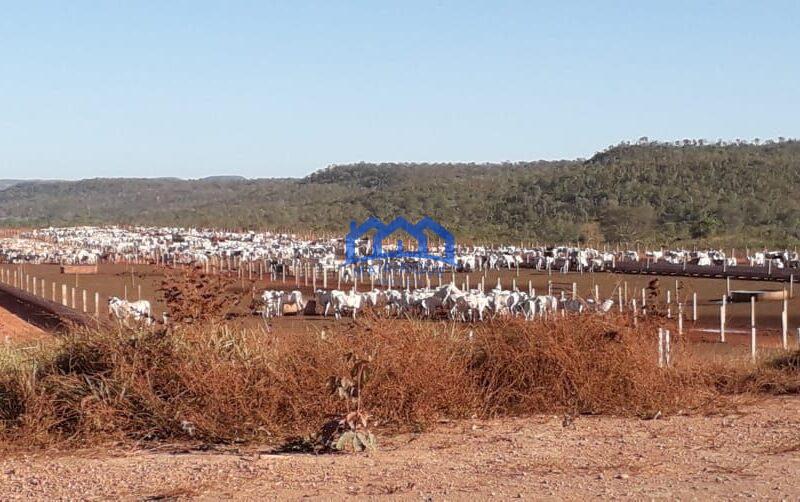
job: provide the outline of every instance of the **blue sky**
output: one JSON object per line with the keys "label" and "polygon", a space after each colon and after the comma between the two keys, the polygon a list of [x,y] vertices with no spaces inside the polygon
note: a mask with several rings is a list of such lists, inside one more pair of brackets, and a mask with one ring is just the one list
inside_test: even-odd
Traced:
{"label": "blue sky", "polygon": [[299,177],[329,164],[362,161],[497,161],[587,157],[610,144],[645,135],[655,139],[795,137],[800,123],[800,2],[695,1],[691,2],[377,1],[208,2],[196,1],[0,2],[0,178],[53,178],[242,175],[250,177]]}

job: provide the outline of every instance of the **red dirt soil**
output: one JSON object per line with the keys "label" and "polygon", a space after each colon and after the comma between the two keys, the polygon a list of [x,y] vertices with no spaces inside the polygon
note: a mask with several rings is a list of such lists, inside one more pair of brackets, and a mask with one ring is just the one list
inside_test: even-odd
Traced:
{"label": "red dirt soil", "polygon": [[[680,288],[679,295],[686,305],[685,316],[690,319],[692,293],[698,293],[698,322],[685,322],[685,328],[702,353],[717,356],[737,355],[746,356],[749,340],[750,304],[728,304],[727,344],[716,343],[720,335],[700,330],[719,330],[719,300],[726,292],[726,282],[720,279],[673,277],[659,277],[661,300],[670,289],[674,303],[676,280]],[[47,281],[45,292],[49,299],[53,280],[57,283],[57,301],[60,301],[60,284],[78,288],[76,308],[81,309],[81,288],[88,291],[90,313],[94,310],[94,291],[101,293],[101,316],[107,315],[106,300],[108,296],[124,297],[127,286],[128,299],[137,300],[140,286],[143,298],[152,302],[154,315],[158,320],[165,309],[157,292],[165,273],[165,268],[146,265],[102,264],[97,275],[63,275],[58,265],[0,265],[0,268],[27,274]],[[653,276],[589,273],[549,274],[529,269],[521,269],[518,277],[514,270],[488,271],[485,280],[487,290],[495,287],[498,277],[505,288],[511,288],[514,280],[520,289],[527,290],[529,280],[538,293],[546,292],[550,280],[555,292],[565,291],[567,295],[571,294],[572,282],[576,282],[578,294],[590,298],[597,283],[602,298],[612,297],[616,302],[618,287],[624,290],[627,283],[628,298],[641,298],[641,289],[647,287]],[[783,302],[762,302],[757,304],[758,347],[775,348],[780,346],[780,314]],[[287,281],[269,282],[267,273],[264,280],[258,280],[258,273],[253,273],[254,280],[250,282],[245,271],[245,277],[239,280],[241,288],[257,296],[263,289],[301,290],[306,298],[313,294],[312,282],[301,280],[298,287],[293,277],[287,277]],[[273,328],[286,332],[298,329],[322,329],[329,322],[320,316],[287,316],[272,321]],[[800,323],[800,288],[789,302],[790,348],[798,344],[796,330]],[[776,282],[732,280],[731,289],[783,289],[786,284]],[[242,316],[234,324],[254,328],[263,327],[263,320],[241,308]],[[468,281],[475,288],[484,274],[476,272],[469,274],[456,274],[456,283],[460,286]],[[331,275],[328,282],[329,289],[337,286],[336,278]],[[368,279],[358,289],[365,290],[369,288]],[[438,285],[438,277],[431,276],[432,286]],[[417,284],[423,288],[425,280],[421,276]],[[449,282],[451,276],[444,274],[442,281]],[[317,287],[322,287],[322,280],[318,279]]]}
{"label": "red dirt soil", "polygon": [[0,342],[7,344],[18,345],[37,341],[48,338],[51,336],[39,328],[26,322],[20,318],[4,309],[0,308]]}

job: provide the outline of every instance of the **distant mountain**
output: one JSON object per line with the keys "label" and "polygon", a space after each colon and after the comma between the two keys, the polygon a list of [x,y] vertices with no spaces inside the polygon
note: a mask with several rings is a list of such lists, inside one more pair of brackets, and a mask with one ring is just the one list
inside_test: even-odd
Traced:
{"label": "distant mountain", "polygon": [[24,182],[23,180],[12,180],[0,179],[0,190],[3,190],[11,186]]}
{"label": "distant mountain", "polygon": [[332,166],[300,179],[248,179],[236,176],[223,176],[192,180],[168,179],[102,179],[11,184],[0,192],[0,221],[7,225],[135,224],[322,231],[343,234],[351,220],[362,220],[371,214],[386,219],[401,216],[413,219],[431,215],[461,238],[495,242],[537,241],[542,242],[697,242],[730,243],[737,246],[775,243],[786,246],[800,243],[800,143],[793,141],[765,144],[705,144],[687,141],[678,145],[661,143],[619,144],[584,160],[489,163],[415,163],[357,164]]}
{"label": "distant mountain", "polygon": [[199,181],[217,182],[232,182],[245,181],[248,179],[242,176],[228,175],[220,175],[218,176],[211,176],[199,179]]}

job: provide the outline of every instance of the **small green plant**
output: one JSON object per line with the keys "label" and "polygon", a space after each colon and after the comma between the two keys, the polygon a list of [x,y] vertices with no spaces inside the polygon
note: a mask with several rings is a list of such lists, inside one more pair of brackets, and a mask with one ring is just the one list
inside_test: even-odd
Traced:
{"label": "small green plant", "polygon": [[342,377],[333,376],[329,378],[327,385],[328,390],[332,395],[336,395],[346,403],[347,410],[344,416],[334,418],[326,423],[318,435],[318,441],[325,450],[348,452],[359,452],[376,449],[376,438],[369,428],[370,415],[363,410],[361,397],[363,388],[371,373],[369,365],[373,357],[362,358],[349,351],[345,356],[345,361],[350,367],[349,375]]}

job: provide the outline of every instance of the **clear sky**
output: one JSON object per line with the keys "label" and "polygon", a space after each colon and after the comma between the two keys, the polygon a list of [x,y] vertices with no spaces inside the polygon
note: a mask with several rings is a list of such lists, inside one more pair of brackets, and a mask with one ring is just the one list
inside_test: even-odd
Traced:
{"label": "clear sky", "polygon": [[587,157],[613,143],[646,135],[655,139],[796,137],[800,123],[800,1],[485,1],[208,1],[0,1],[0,178],[78,178],[108,176],[199,176],[237,174],[253,177],[299,177],[329,164],[359,161],[496,161]]}

